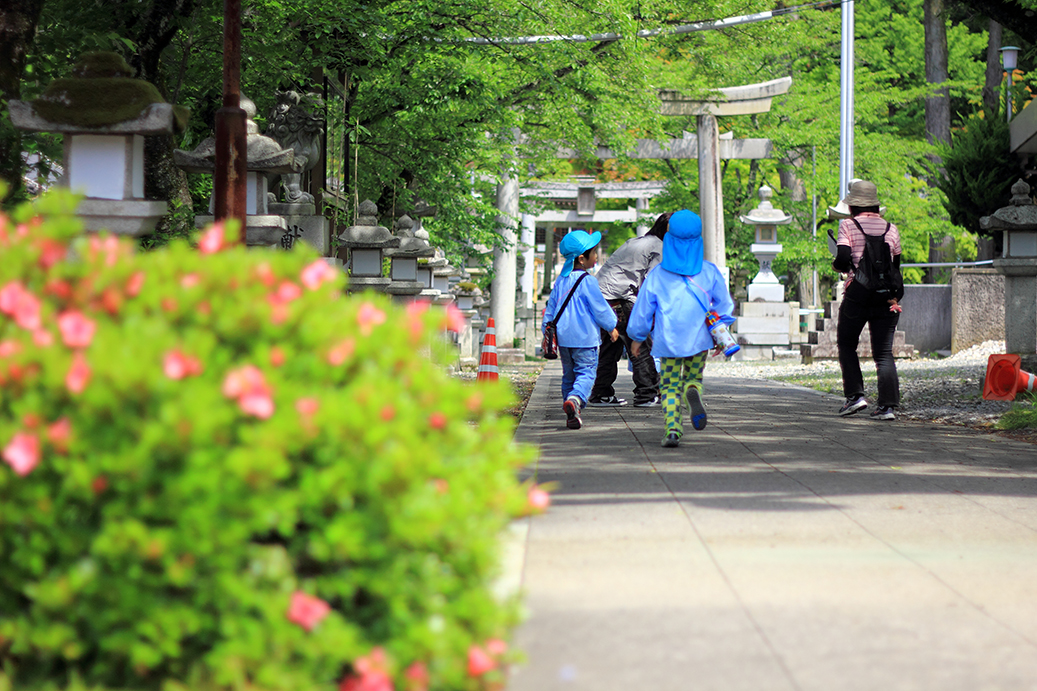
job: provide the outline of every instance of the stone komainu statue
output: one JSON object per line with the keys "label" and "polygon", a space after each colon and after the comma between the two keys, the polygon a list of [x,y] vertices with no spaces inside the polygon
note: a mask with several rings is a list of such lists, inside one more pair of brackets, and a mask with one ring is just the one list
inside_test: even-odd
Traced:
{"label": "stone komainu statue", "polygon": [[[277,91],[276,96],[276,104],[271,110],[266,134],[277,141],[285,149],[292,149],[295,153],[295,161],[302,163],[300,173],[284,174],[280,178],[285,190],[286,201],[291,203],[302,202],[314,202],[313,196],[301,189],[302,174],[314,168],[320,159],[322,143],[323,129],[322,112],[324,108],[324,101],[319,95],[311,93],[302,95],[294,91]],[[275,202],[277,197],[276,190],[273,194]]]}

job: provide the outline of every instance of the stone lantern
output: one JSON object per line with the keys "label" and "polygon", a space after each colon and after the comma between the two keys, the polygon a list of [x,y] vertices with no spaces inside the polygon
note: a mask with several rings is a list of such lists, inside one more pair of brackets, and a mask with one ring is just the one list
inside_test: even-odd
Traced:
{"label": "stone lantern", "polygon": [[772,269],[772,262],[782,250],[782,245],[778,243],[777,226],[789,224],[792,218],[781,210],[775,209],[770,201],[774,191],[765,184],[759,190],[760,201],[759,206],[740,218],[743,223],[753,225],[755,229],[755,240],[750,249],[760,264],[760,269],[748,288],[748,301],[784,302],[784,289]]}
{"label": "stone lantern", "polygon": [[994,268],[1005,277],[1005,312],[1004,316],[1006,352],[1021,355],[1024,370],[1032,372],[1037,365],[1037,279],[1037,207],[1031,199],[1029,186],[1020,179],[1011,187],[1012,195],[1009,206],[1000,208],[991,215],[980,218],[980,226],[985,230],[1001,230],[1003,234],[1003,257],[994,260]]}
{"label": "stone lantern", "polygon": [[438,304],[447,304],[455,300],[454,294],[451,291],[451,279],[460,275],[460,270],[450,264],[448,260],[443,255],[441,250],[437,250],[436,256],[429,260],[429,265],[432,270],[432,286],[434,290],[438,291],[438,297],[434,300]]}
{"label": "stone lantern", "polygon": [[384,253],[391,258],[390,283],[385,289],[387,293],[396,296],[415,296],[431,286],[431,274],[427,285],[418,279],[418,259],[433,257],[436,251],[428,244],[428,233],[418,226],[418,231],[414,230],[415,222],[405,214],[396,222],[396,236],[400,243],[398,247],[387,249]]}
{"label": "stone lantern", "polygon": [[166,202],[144,200],[144,135],[168,135],[184,125],[187,111],[164,102],[157,89],[150,83],[132,78],[133,71],[119,54],[106,52],[85,53],[76,64],[71,78],[55,80],[40,97],[31,103],[15,100],[8,102],[13,126],[23,131],[60,133],[64,135],[64,175],[60,184],[86,196],[75,212],[84,222],[87,232],[106,230],[119,235],[138,236],[152,233],[159,219],[168,213]]}
{"label": "stone lantern", "polygon": [[339,237],[339,243],[349,251],[349,259],[350,291],[357,292],[368,288],[383,291],[390,285],[392,279],[384,276],[382,270],[383,254],[387,249],[400,247],[401,239],[393,236],[388,229],[378,224],[378,208],[372,200],[364,200],[358,208],[358,217],[355,225],[347,227]]}
{"label": "stone lantern", "polygon": [[[268,195],[269,179],[271,175],[297,172],[300,166],[294,161],[294,150],[282,148],[275,139],[259,134],[258,127],[253,119],[257,112],[255,104],[249,99],[241,96],[241,108],[246,112],[247,158],[246,242],[250,246],[280,247],[288,227],[283,216],[270,213],[268,206]],[[189,173],[213,174],[215,168],[216,148],[214,136],[204,140],[194,151],[174,150],[174,160],[176,165]],[[198,215],[194,221],[199,229],[213,222],[214,196],[210,201],[210,215]]]}

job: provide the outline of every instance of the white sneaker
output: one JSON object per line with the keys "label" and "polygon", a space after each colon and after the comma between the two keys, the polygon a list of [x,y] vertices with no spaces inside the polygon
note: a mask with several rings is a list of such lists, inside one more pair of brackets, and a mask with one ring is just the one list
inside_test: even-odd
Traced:
{"label": "white sneaker", "polygon": [[634,403],[634,407],[639,407],[643,408],[654,407],[658,406],[660,404],[660,400],[659,396],[655,396],[655,397],[647,401],[642,402],[638,403]]}
{"label": "white sneaker", "polygon": [[612,396],[589,401],[587,405],[591,407],[615,407],[627,405],[627,400],[619,398],[615,396]]}

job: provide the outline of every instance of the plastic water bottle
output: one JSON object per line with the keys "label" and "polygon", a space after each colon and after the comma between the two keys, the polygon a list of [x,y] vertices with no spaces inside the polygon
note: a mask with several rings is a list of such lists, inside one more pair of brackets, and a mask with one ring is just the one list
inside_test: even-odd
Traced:
{"label": "plastic water bottle", "polygon": [[714,311],[708,311],[706,318],[707,327],[713,339],[715,345],[723,349],[723,353],[726,357],[730,357],[740,350],[740,346],[735,339],[726,325],[721,319],[719,314]]}

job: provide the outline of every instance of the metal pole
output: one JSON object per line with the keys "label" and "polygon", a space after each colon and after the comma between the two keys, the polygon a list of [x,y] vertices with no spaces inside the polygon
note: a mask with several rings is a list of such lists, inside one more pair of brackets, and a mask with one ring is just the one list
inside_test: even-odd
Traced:
{"label": "metal pole", "polygon": [[854,145],[854,0],[847,0],[842,4],[841,28],[841,66],[840,77],[841,94],[840,103],[841,107],[840,130],[840,163],[839,198],[846,194],[849,182],[853,177]]}
{"label": "metal pole", "polygon": [[223,106],[215,115],[216,153],[214,177],[214,214],[217,221],[234,217],[239,220],[241,241],[245,241],[246,229],[247,183],[247,162],[246,113],[240,106],[241,34],[241,0],[224,0]]}
{"label": "metal pole", "polygon": [[[816,145],[812,145],[812,172],[813,176],[812,191],[812,237],[816,246],[817,230],[817,204],[816,181]],[[816,307],[819,303],[819,280],[816,265],[812,267],[812,284],[811,307]]]}
{"label": "metal pole", "polygon": [[1012,74],[1013,70],[1006,70],[1007,79],[1006,84],[1006,98],[1007,122],[1011,123],[1013,106],[1011,90],[1013,81],[1012,78]]}

